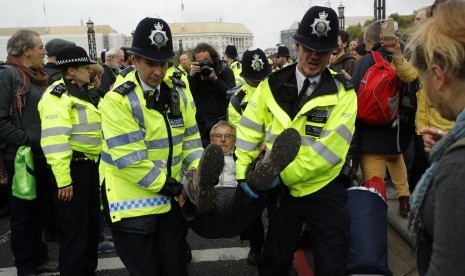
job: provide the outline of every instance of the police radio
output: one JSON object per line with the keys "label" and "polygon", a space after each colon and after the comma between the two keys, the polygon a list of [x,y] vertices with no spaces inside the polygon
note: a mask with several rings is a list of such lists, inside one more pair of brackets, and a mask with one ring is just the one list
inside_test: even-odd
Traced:
{"label": "police radio", "polygon": [[180,97],[178,91],[174,90],[176,89],[171,89],[170,92],[170,117],[173,118],[178,118],[182,117],[182,115],[180,107]]}

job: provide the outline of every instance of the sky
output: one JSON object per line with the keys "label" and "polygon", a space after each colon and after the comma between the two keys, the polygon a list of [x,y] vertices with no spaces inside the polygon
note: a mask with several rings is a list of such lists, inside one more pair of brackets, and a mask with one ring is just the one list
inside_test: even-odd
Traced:
{"label": "sky", "polygon": [[[275,46],[280,40],[280,31],[289,28],[293,22],[301,20],[306,10],[312,5],[331,6],[335,11],[341,2],[345,7],[345,16],[373,16],[374,0],[331,0],[190,0],[131,0],[127,1],[111,0],[80,0],[76,1],[58,0],[0,0],[0,10],[3,14],[0,18],[0,27],[25,27],[50,26],[78,26],[90,19],[97,25],[109,25],[118,32],[129,35],[135,28],[140,20],[146,17],[159,17],[170,23],[195,22],[215,22],[242,23],[253,33],[255,46],[264,49]],[[386,15],[397,13],[401,15],[410,15],[418,8],[432,4],[435,0],[386,0]],[[180,9],[184,5],[184,10]]]}

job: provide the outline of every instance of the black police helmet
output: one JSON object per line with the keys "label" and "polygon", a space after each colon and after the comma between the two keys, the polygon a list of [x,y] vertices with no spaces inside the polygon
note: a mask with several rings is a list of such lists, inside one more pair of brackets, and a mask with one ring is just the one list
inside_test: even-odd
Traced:
{"label": "black police helmet", "polygon": [[167,61],[172,59],[175,55],[173,48],[173,43],[171,31],[168,25],[164,20],[157,18],[151,18],[147,17],[140,21],[135,30],[132,45],[132,47],[127,51],[131,54],[154,61]]}
{"label": "black police helmet", "polygon": [[243,78],[255,81],[261,81],[267,77],[271,72],[271,68],[267,58],[265,54],[261,49],[257,48],[251,47],[244,52],[242,58],[242,70],[240,74]]}
{"label": "black police helmet", "polygon": [[283,57],[288,57],[288,58],[290,57],[289,50],[286,46],[280,46],[279,45],[278,50],[275,56],[278,57],[285,56]]}
{"label": "black police helmet", "polygon": [[293,38],[298,43],[308,49],[319,52],[322,51],[331,51],[338,48],[338,27],[339,29],[338,17],[335,11],[331,8],[319,6],[313,6],[304,15],[296,33]]}
{"label": "black police helmet", "polygon": [[227,57],[232,57],[234,58],[238,56],[237,49],[235,45],[229,44],[231,45],[227,45],[225,49],[225,55],[229,56]]}
{"label": "black police helmet", "polygon": [[68,46],[59,50],[56,54],[56,66],[59,67],[66,67],[84,65],[92,64],[96,64],[96,62],[92,61],[88,56],[86,51],[82,47],[76,46]]}

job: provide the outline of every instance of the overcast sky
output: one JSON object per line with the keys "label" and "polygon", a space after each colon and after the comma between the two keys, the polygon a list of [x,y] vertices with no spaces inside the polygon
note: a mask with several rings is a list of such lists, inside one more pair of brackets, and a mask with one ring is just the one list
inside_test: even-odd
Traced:
{"label": "overcast sky", "polygon": [[[263,49],[274,46],[280,39],[280,31],[289,28],[294,21],[300,20],[310,5],[330,5],[336,10],[341,1],[313,0],[202,0],[131,0],[124,1],[116,0],[79,0],[75,1],[59,0],[0,0],[0,10],[2,14],[0,18],[0,27],[70,26],[77,26],[91,18],[96,25],[111,25],[116,31],[130,35],[139,21],[147,16],[153,17],[158,16],[168,22],[218,22],[220,17],[223,22],[242,23],[253,33],[255,46]],[[402,15],[412,14],[414,10],[424,6],[433,4],[434,0],[386,0],[386,15],[397,12]],[[346,16],[372,16],[374,0],[342,0]],[[184,11],[181,11],[181,1],[184,6]]]}

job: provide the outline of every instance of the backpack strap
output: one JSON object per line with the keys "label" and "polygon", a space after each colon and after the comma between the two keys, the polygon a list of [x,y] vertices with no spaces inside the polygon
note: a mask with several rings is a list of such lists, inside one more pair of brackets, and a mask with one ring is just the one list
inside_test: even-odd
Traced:
{"label": "backpack strap", "polygon": [[371,51],[371,53],[373,57],[375,63],[382,63],[386,61],[384,59],[378,51]]}

